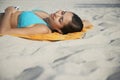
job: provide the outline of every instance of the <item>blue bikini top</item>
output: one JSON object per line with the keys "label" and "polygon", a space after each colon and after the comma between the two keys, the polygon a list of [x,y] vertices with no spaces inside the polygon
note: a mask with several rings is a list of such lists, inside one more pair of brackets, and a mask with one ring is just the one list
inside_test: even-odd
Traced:
{"label": "blue bikini top", "polygon": [[47,26],[49,25],[41,18],[37,16],[34,12],[30,11],[24,11],[19,15],[18,22],[18,28],[22,28],[27,27],[34,24],[45,24]]}

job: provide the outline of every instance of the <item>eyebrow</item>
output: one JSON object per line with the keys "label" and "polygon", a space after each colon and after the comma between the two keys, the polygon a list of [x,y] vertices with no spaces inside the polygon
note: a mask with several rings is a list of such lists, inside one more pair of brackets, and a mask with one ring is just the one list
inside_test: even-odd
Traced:
{"label": "eyebrow", "polygon": [[[62,19],[62,23],[64,19],[64,18],[63,16]],[[64,15],[66,12],[68,11],[64,11]]]}
{"label": "eyebrow", "polygon": [[64,19],[64,18],[63,16],[62,19],[62,23]]}

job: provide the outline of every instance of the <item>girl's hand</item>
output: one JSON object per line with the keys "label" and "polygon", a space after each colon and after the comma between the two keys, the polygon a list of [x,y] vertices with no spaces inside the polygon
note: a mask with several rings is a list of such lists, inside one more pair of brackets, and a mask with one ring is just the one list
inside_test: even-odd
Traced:
{"label": "girl's hand", "polygon": [[16,12],[17,11],[13,6],[9,6],[11,7],[7,7],[5,10],[5,13],[11,13],[11,14]]}

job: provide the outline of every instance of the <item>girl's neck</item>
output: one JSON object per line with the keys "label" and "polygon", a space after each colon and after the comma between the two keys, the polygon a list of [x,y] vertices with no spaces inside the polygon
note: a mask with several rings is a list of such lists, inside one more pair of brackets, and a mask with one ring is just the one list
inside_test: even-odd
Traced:
{"label": "girl's neck", "polygon": [[49,28],[52,30],[54,30],[52,28],[52,24],[51,26],[48,16],[47,18],[43,18],[43,20],[47,23]]}

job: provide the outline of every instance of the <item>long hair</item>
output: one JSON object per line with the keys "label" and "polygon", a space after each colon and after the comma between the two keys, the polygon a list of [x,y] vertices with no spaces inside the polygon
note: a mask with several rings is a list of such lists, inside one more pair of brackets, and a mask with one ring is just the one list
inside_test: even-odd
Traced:
{"label": "long hair", "polygon": [[80,17],[74,13],[73,12],[72,21],[70,22],[62,28],[61,29],[62,33],[65,34],[75,32],[80,32],[83,28],[83,23]]}

